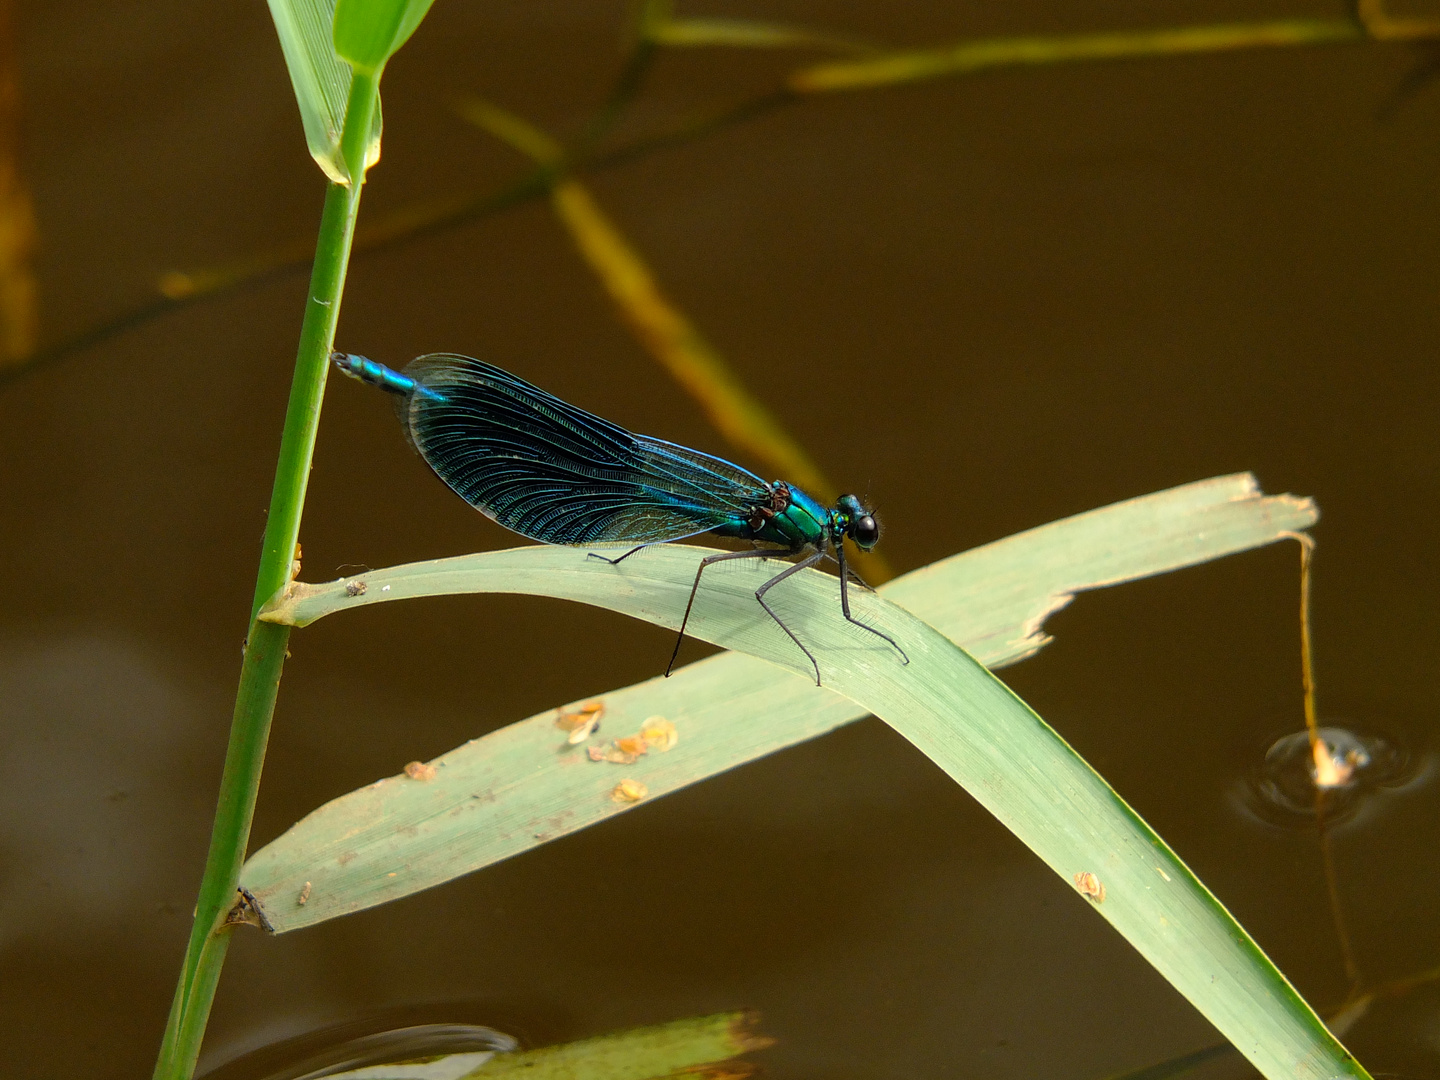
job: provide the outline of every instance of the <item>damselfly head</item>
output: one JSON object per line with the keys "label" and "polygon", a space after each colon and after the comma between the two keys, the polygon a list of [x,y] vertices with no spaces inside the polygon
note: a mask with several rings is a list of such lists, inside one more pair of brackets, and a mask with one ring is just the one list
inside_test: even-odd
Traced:
{"label": "damselfly head", "polygon": [[863,551],[869,551],[875,547],[880,537],[879,525],[872,513],[866,509],[855,495],[843,495],[837,500],[835,515],[845,534]]}
{"label": "damselfly head", "polygon": [[861,550],[866,551],[873,549],[878,542],[880,535],[879,525],[873,515],[865,514],[851,521],[848,534]]}

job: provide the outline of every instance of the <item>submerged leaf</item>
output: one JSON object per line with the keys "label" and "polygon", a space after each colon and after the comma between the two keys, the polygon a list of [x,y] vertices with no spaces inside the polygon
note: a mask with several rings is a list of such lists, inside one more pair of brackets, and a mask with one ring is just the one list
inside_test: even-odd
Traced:
{"label": "submerged leaf", "polygon": [[[698,1071],[772,1045],[774,1040],[752,1033],[757,1018],[753,1012],[733,1012],[622,1031],[572,1043],[516,1052],[470,1051],[388,1065],[370,1065],[348,1071],[323,1074],[335,1080],[488,1080],[493,1077],[522,1075],[530,1080],[658,1080],[684,1073],[700,1076]],[[748,1075],[754,1067],[736,1061],[733,1076]]]}

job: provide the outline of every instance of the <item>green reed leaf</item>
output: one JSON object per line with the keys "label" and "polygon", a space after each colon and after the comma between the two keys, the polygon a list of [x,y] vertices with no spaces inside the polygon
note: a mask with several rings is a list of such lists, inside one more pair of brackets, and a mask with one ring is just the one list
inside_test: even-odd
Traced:
{"label": "green reed leaf", "polygon": [[[1040,621],[1083,589],[1190,564],[1283,537],[1316,520],[1309,500],[1261,497],[1244,475],[1207,481],[1084,514],[955,557],[851,599],[857,616],[899,641],[911,663],[839,617],[834,578],[813,571],[795,575],[777,596],[788,624],[819,656],[826,690],[810,683],[808,664],[789,639],[756,609],[753,592],[773,571],[752,562],[722,564],[706,581],[690,621],[692,634],[748,656],[720,656],[684,669],[686,699],[666,695],[681,677],[603,696],[610,733],[665,705],[680,743],[620,767],[582,755],[548,717],[533,718],[434,760],[434,773],[391,778],[326,805],[252,857],[241,880],[264,921],[276,932],[371,905],[459,873],[458,862],[482,865],[559,835],[575,813],[614,814],[619,780],[678,787],[755,756],[756,717],[797,741],[867,712],[885,720],[969,791],[1102,915],[1268,1077],[1366,1075],[1213,895],[1125,802],[1029,708],[952,640],[889,598],[905,603],[990,659],[1018,659],[1044,644]],[[574,599],[674,628],[688,594],[699,549],[667,544],[613,567],[570,548],[533,547],[392,568],[322,586],[293,586],[261,616],[302,626],[332,611],[390,599],[461,592],[516,592]],[[510,796],[526,787],[529,807]],[[702,754],[676,757],[692,743]]]}
{"label": "green reed leaf", "polygon": [[333,40],[335,52],[356,70],[371,73],[379,71],[385,63],[410,37],[428,11],[433,0],[338,0],[334,12]]}
{"label": "green reed leaf", "polygon": [[[316,163],[333,183],[348,184],[350,177],[340,143],[354,75],[349,64],[336,55],[334,44],[335,0],[268,0],[301,115],[308,148]],[[365,152],[365,168],[379,160],[382,121],[377,103]]]}

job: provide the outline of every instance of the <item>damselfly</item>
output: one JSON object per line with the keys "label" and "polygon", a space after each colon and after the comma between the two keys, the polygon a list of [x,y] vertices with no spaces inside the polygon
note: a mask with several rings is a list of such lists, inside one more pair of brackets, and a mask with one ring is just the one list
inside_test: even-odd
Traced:
{"label": "damselfly", "polygon": [[879,527],[873,514],[853,495],[842,495],[829,510],[799,488],[781,481],[768,483],[739,466],[695,450],[631,432],[565,402],[523,380],[481,360],[453,354],[422,355],[400,372],[360,356],[336,352],[331,359],[342,372],[396,395],[398,412],[410,441],[438,477],[474,508],[516,533],[548,544],[582,546],[619,542],[636,545],[616,558],[589,553],[614,565],[653,544],[711,534],[755,542],[757,549],[708,555],[700,561],[666,675],[673,669],[704,570],[718,561],[803,556],[755,590],[758,603],[810,660],[819,686],[821,671],[814,655],[767,602],[766,594],[783,580],[827,557],[838,561],[841,610],[846,620],[888,642],[907,664],[909,658],[889,635],[854,618],[850,610],[845,540],[868,552],[879,542]]}

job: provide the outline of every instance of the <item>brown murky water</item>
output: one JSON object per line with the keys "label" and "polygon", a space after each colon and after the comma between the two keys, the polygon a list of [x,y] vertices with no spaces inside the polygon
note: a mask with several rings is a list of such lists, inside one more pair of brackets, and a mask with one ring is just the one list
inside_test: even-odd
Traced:
{"label": "brown murky water", "polygon": [[[1415,59],[1403,49],[1345,47],[1010,73],[811,102],[595,178],[594,188],[679,301],[839,482],[869,494],[885,514],[885,550],[901,570],[1087,507],[1216,474],[1254,468],[1267,490],[1313,494],[1322,506],[1315,600],[1322,718],[1386,736],[1423,756],[1435,721],[1440,267],[1440,89],[1429,87],[1382,121],[1376,112]],[[535,1044],[749,1004],[764,1012],[770,1074],[792,1080],[968,1075],[1095,1078],[1204,1045],[1214,1032],[1073,893],[894,733],[870,720],[435,891],[278,940],[242,933],[223,975],[205,1062],[363,1016],[487,1023]],[[304,292],[300,274],[144,325],[0,390],[0,1028],[7,1076],[147,1076],[172,990],[204,854]],[[322,196],[264,4],[85,4],[26,5],[20,45],[46,334],[57,339],[146,298],[159,271],[212,265],[314,232]],[[1295,552],[1287,546],[1084,598],[1053,621],[1057,644],[1005,677],[1165,835],[1320,1009],[1346,991],[1312,834],[1265,825],[1238,809],[1232,791],[1275,739],[1299,727]],[[325,800],[532,712],[654,675],[669,652],[667,633],[604,613],[525,598],[485,597],[370,609],[294,636],[254,833],[261,844]],[[438,348],[482,355],[632,428],[727,454],[694,405],[636,347],[542,205],[356,260],[338,343],[391,363]],[[616,71],[621,2],[443,2],[386,74],[386,152],[367,189],[366,212],[502,183],[524,164],[447,112],[452,94],[477,91],[562,133],[581,125]],[[303,534],[308,577],[512,543],[427,476],[376,396],[332,379]],[[1440,964],[1434,785],[1385,796],[1334,838],[1361,973],[1372,985]],[[894,42],[1335,11],[1324,5],[1136,4],[796,3],[710,5],[707,10],[809,20]],[[789,58],[719,52],[665,58],[637,115],[654,123],[771,83]],[[1372,1070],[1440,1076],[1440,994],[1425,990],[1367,1016],[1347,1041]]]}

